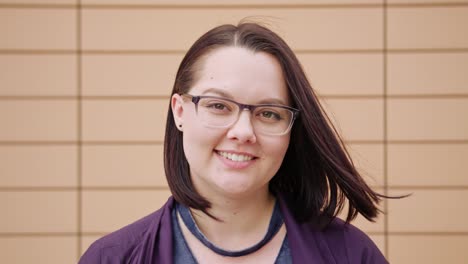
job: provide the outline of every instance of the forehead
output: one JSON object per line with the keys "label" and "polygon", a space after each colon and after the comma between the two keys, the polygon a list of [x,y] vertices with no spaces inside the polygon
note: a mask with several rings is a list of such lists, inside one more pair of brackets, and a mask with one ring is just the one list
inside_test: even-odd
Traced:
{"label": "forehead", "polygon": [[255,103],[255,99],[261,99],[268,97],[280,99],[286,103],[289,103],[289,97],[281,66],[278,61],[274,56],[264,52],[254,52],[245,48],[239,47],[224,47],[211,51],[203,60],[199,65],[198,78],[191,90],[192,93],[201,94],[208,90],[222,90],[225,94],[229,94],[233,98],[242,102]]}

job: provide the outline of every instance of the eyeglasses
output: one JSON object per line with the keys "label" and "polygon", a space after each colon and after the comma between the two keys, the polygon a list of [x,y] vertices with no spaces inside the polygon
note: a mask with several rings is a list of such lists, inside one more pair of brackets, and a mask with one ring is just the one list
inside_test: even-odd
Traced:
{"label": "eyeglasses", "polygon": [[256,132],[268,135],[283,135],[289,132],[292,126],[294,121],[299,114],[299,110],[291,107],[272,104],[262,104],[256,105],[242,104],[226,98],[211,96],[196,96],[188,94],[183,94],[181,95],[191,99],[195,106],[197,116],[204,125],[208,127],[221,128],[227,128],[234,124],[238,119],[242,110],[249,110],[252,115],[252,125]]}

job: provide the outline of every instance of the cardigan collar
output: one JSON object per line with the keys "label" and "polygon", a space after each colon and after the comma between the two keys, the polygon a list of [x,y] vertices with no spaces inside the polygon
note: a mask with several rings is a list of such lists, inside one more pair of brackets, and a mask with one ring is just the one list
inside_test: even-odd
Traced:
{"label": "cardigan collar", "polygon": [[[305,223],[298,223],[288,208],[286,203],[283,197],[278,196],[280,207],[287,230],[287,237],[291,252],[293,263],[305,263],[311,260],[315,260],[319,263],[328,263],[332,264],[336,262],[325,239],[319,230],[316,230],[312,225]],[[141,256],[143,258],[141,263],[173,263],[173,247],[171,215],[171,211],[174,206],[174,198],[171,196],[165,204],[159,217],[155,218],[149,232],[145,236],[145,241],[139,245],[145,245],[143,251],[146,253]]]}

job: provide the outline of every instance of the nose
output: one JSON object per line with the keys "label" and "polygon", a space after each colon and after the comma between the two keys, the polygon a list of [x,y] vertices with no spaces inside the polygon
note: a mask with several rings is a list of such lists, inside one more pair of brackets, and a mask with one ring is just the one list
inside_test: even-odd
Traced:
{"label": "nose", "polygon": [[255,143],[256,141],[256,135],[255,135],[253,126],[251,120],[251,112],[248,110],[242,110],[238,119],[229,129],[227,134],[227,138],[239,141],[241,143]]}

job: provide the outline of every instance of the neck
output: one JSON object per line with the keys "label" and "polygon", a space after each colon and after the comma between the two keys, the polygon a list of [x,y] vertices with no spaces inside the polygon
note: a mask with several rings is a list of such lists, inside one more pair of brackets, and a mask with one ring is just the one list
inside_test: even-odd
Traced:
{"label": "neck", "polygon": [[236,198],[217,197],[209,199],[212,206],[207,211],[220,220],[218,221],[208,216],[200,211],[192,209],[192,215],[199,228],[206,237],[214,244],[222,248],[234,250],[242,249],[250,246],[261,240],[266,233],[271,217],[275,202],[275,198],[267,191],[264,193],[257,193],[246,197]]}

